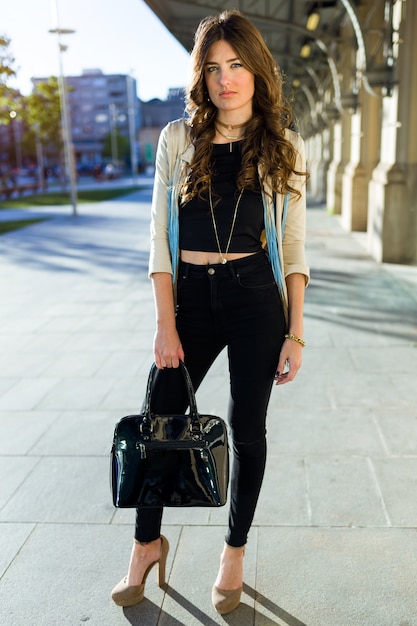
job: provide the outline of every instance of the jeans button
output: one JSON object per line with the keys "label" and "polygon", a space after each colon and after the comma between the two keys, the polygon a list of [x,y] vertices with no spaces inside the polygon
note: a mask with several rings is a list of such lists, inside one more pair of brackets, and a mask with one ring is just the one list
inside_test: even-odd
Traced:
{"label": "jeans button", "polygon": [[208,274],[210,275],[214,275],[216,270],[213,268],[209,268],[208,270]]}

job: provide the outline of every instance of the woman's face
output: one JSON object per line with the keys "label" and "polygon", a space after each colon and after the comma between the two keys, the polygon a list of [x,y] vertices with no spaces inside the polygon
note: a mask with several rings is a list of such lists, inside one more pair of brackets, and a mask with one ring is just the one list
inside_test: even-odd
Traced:
{"label": "woman's face", "polygon": [[254,75],[244,67],[235,50],[224,40],[219,40],[210,47],[204,69],[204,76],[210,100],[222,112],[234,112],[233,119],[237,122],[245,121],[252,116],[252,103],[255,87]]}

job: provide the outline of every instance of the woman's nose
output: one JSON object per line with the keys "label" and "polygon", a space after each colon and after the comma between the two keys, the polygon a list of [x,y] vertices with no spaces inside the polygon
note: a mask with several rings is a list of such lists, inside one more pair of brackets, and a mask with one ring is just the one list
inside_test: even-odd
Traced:
{"label": "woman's nose", "polygon": [[229,84],[230,80],[230,76],[228,71],[226,70],[222,70],[220,74],[220,78],[219,81],[222,86],[225,86]]}

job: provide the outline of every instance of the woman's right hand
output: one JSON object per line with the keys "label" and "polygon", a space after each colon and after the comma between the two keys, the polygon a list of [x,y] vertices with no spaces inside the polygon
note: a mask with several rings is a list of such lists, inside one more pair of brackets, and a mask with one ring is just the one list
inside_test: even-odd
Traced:
{"label": "woman's right hand", "polygon": [[158,369],[171,368],[179,368],[179,361],[184,361],[184,353],[178,333],[176,329],[169,330],[159,327],[154,336],[154,355],[155,363]]}

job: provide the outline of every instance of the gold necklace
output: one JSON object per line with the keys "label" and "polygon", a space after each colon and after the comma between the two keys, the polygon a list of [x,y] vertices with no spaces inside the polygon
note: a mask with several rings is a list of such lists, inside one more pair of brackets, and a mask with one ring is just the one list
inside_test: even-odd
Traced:
{"label": "gold necklace", "polygon": [[229,235],[226,247],[224,254],[221,252],[221,248],[218,233],[217,227],[215,219],[213,206],[212,201],[211,188],[211,184],[209,184],[209,201],[210,209],[214,231],[218,249],[220,257],[220,263],[224,265],[227,263],[227,258],[226,260],[225,255],[227,255],[230,245],[234,229],[237,216],[238,209],[242,195],[243,195],[244,189],[241,190],[235,205],[234,213],[232,221],[231,229]]}
{"label": "gold necklace", "polygon": [[216,126],[215,127],[216,129],[219,134],[225,138],[229,140],[229,151],[232,152],[232,141],[234,141],[239,140],[243,138],[243,134],[242,136],[234,136],[228,135],[224,133]]}
{"label": "gold necklace", "polygon": [[225,138],[231,140],[237,140],[241,138],[241,136],[238,136],[228,135],[224,133],[216,126],[216,130]]}

